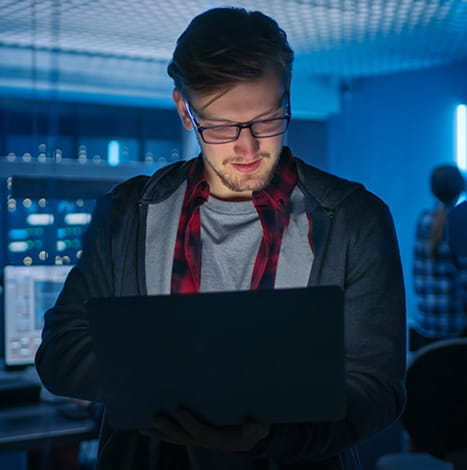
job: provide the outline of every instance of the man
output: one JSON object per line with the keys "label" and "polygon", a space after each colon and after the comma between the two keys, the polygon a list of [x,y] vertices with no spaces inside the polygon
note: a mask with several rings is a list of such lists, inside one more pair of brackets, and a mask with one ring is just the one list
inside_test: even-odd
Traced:
{"label": "man", "polygon": [[399,255],[392,220],[386,205],[360,185],[331,176],[293,157],[283,144],[290,117],[289,97],[293,54],[284,33],[272,19],[260,13],[222,7],[197,16],[180,37],[168,70],[175,83],[174,100],[184,127],[195,130],[202,151],[198,158],[163,168],[150,178],[140,176],[118,186],[97,210],[82,257],[68,277],[56,306],[46,313],[43,340],[35,362],[45,385],[54,393],[102,402],[102,395],[83,305],[87,297],[179,293],[272,288],[282,286],[340,285],[345,293],[347,414],[340,422],[300,423],[211,427],[187,412],[155,419],[154,429],[137,432],[113,431],[103,422],[98,469],[358,469],[358,459],[351,447],[389,425],[401,412],[404,403],[405,339],[404,293]]}

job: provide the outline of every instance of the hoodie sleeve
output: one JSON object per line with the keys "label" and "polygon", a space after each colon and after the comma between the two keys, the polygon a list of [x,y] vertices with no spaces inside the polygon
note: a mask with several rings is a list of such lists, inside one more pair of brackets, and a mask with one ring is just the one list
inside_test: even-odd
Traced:
{"label": "hoodie sleeve", "polygon": [[36,368],[45,387],[54,394],[101,402],[102,397],[86,312],[84,304],[87,298],[113,295],[113,275],[111,265],[108,261],[111,257],[109,238],[110,194],[101,199],[96,206],[91,223],[83,238],[83,254],[76,266],[70,271],[55,305],[45,313],[42,340],[35,357]]}
{"label": "hoodie sleeve", "polygon": [[54,394],[94,401],[102,401],[102,394],[85,306],[86,299],[97,297],[106,297],[137,294],[138,277],[135,272],[135,255],[139,230],[138,220],[138,203],[149,177],[144,175],[140,175],[123,182],[98,200],[90,225],[82,239],[82,255],[76,266],[70,271],[55,305],[45,313],[42,340],[35,357],[36,368],[45,387]]}

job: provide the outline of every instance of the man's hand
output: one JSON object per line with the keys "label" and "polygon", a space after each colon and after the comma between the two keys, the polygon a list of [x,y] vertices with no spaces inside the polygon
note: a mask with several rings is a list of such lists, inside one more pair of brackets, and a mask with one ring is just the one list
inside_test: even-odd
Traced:
{"label": "man's hand", "polygon": [[270,426],[253,422],[242,425],[220,426],[211,426],[205,424],[193,416],[190,412],[184,411],[178,411],[173,418],[157,415],[154,420],[154,428],[146,429],[140,432],[146,435],[158,438],[164,441],[185,446],[198,446],[220,451],[235,452],[250,451],[261,440],[267,437],[270,431]]}

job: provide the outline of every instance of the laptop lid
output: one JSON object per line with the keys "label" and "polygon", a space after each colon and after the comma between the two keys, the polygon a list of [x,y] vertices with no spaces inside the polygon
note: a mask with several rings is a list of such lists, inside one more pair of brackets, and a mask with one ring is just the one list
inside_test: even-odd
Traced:
{"label": "laptop lid", "polygon": [[151,296],[100,298],[88,300],[87,307],[97,362],[103,385],[108,416],[111,426],[117,429],[145,428],[151,425],[153,413],[174,414],[179,407],[187,409],[206,422],[216,425],[240,424],[250,419],[267,423],[325,421],[336,421],[345,415],[343,291],[335,286],[307,288]]}

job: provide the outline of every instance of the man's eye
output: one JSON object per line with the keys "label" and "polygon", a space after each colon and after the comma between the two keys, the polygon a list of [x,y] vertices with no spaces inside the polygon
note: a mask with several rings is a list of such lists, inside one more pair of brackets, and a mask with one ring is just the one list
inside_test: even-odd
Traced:
{"label": "man's eye", "polygon": [[221,126],[223,127],[219,127],[207,128],[206,130],[209,134],[214,136],[219,135],[226,136],[224,135],[232,136],[230,135],[235,135],[236,131],[236,127],[234,126]]}

